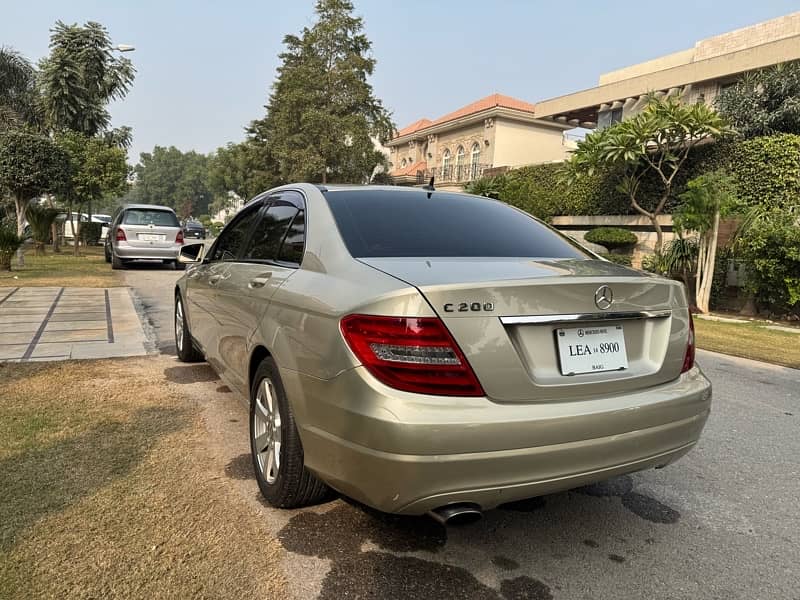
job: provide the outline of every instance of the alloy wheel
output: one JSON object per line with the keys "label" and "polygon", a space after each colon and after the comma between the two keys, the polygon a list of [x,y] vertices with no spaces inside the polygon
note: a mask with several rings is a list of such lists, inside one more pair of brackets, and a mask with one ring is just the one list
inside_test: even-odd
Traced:
{"label": "alloy wheel", "polygon": [[264,378],[259,386],[255,401],[253,427],[253,446],[260,472],[268,484],[273,484],[277,478],[280,466],[281,432],[281,417],[275,387],[270,378]]}

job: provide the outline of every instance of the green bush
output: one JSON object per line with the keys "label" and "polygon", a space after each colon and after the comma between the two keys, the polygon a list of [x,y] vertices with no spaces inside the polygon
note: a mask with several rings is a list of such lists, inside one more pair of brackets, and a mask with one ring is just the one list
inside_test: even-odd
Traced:
{"label": "green bush", "polygon": [[102,234],[102,228],[103,224],[98,222],[84,222],[80,224],[80,240],[86,245],[95,245],[99,243],[100,237]]}
{"label": "green bush", "polygon": [[604,246],[609,250],[626,249],[631,249],[638,241],[635,234],[625,229],[610,227],[598,227],[587,232],[584,237],[586,241]]}
{"label": "green bush", "polygon": [[642,257],[641,265],[641,269],[648,272],[661,275],[665,272],[664,262],[662,256],[657,254],[649,254]]}
{"label": "green bush", "polygon": [[745,260],[745,288],[754,294],[758,303],[775,313],[800,312],[800,227],[797,222],[799,213],[789,210],[771,209],[762,213],[759,217],[749,222],[746,229],[736,242],[736,256]]}
{"label": "green bush", "polygon": [[632,264],[632,259],[631,255],[623,254],[601,254],[602,257],[612,262],[622,265],[630,267]]}
{"label": "green bush", "polygon": [[11,260],[15,252],[22,244],[24,240],[17,236],[15,226],[8,221],[0,218],[0,271],[7,271],[11,270]]}
{"label": "green bush", "polygon": [[727,168],[736,180],[738,195],[747,206],[764,205],[775,208],[787,207],[797,203],[800,193],[800,135],[786,134],[779,134],[740,141],[725,149],[724,159],[728,162]]}

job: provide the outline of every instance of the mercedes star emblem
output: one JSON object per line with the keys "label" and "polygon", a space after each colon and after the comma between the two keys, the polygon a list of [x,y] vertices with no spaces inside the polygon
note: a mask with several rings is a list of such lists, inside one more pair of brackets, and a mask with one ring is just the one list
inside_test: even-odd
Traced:
{"label": "mercedes star emblem", "polygon": [[602,310],[610,308],[613,302],[613,293],[611,289],[608,285],[604,285],[597,289],[594,295],[594,300],[597,307]]}

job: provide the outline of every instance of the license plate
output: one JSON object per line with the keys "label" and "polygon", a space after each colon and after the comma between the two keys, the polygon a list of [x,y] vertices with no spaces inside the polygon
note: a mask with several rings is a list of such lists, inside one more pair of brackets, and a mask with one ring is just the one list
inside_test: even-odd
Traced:
{"label": "license plate", "polygon": [[628,362],[622,325],[604,325],[575,328],[557,329],[556,335],[562,375],[571,375],[596,372],[622,370],[628,368]]}
{"label": "license plate", "polygon": [[138,239],[142,241],[164,241],[166,235],[160,234],[139,234]]}

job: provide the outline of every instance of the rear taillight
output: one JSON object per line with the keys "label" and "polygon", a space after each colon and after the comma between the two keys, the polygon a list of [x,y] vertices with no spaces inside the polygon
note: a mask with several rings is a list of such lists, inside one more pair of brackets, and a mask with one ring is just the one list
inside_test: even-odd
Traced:
{"label": "rear taillight", "polygon": [[341,331],[350,348],[370,373],[383,383],[397,389],[411,392],[450,396],[484,396],[484,392],[473,371],[460,349],[440,319],[427,317],[397,317],[362,315],[349,315],[341,320]]}
{"label": "rear taillight", "polygon": [[682,373],[689,371],[694,366],[695,358],[695,333],[692,315],[689,311],[689,335],[682,369]]}
{"label": "rear taillight", "polygon": [[178,244],[183,244],[184,242],[184,235],[182,230],[181,230],[176,234],[175,243]]}
{"label": "rear taillight", "polygon": [[117,228],[116,231],[115,235],[116,241],[126,241],[126,236],[124,230],[120,228]]}

